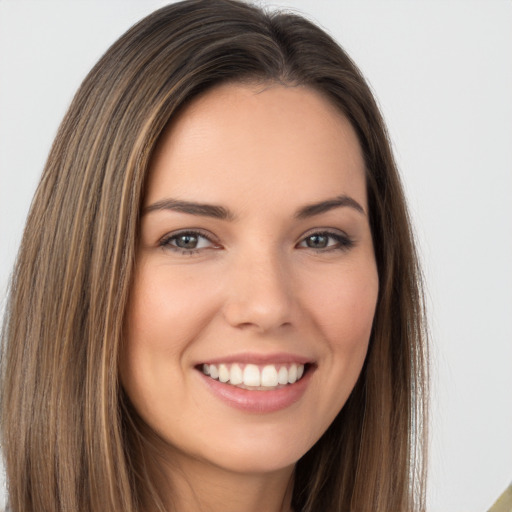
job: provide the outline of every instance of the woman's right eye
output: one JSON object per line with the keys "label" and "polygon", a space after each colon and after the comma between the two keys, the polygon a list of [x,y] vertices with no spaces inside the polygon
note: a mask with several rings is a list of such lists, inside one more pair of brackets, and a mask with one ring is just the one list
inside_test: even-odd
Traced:
{"label": "woman's right eye", "polygon": [[172,234],[165,237],[160,241],[160,247],[167,248],[185,254],[192,254],[196,253],[202,249],[216,247],[215,243],[206,235],[195,231],[184,231]]}

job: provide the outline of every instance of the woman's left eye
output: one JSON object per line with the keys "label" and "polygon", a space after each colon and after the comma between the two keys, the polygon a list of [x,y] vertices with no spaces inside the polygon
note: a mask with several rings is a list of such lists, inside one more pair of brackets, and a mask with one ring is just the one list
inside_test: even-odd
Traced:
{"label": "woman's left eye", "polygon": [[297,246],[301,248],[307,248],[321,251],[338,250],[346,250],[353,246],[353,241],[347,236],[340,233],[326,232],[320,232],[312,233],[305,237]]}
{"label": "woman's left eye", "polygon": [[159,246],[183,253],[190,254],[202,249],[213,247],[215,247],[214,242],[207,236],[201,233],[193,231],[187,231],[170,235],[162,239]]}

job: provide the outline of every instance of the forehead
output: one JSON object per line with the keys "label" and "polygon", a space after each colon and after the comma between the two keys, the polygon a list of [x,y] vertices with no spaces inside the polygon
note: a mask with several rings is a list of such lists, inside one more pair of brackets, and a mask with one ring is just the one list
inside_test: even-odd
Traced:
{"label": "forehead", "polygon": [[167,193],[177,197],[199,194],[202,200],[218,202],[230,196],[248,198],[259,192],[272,195],[283,194],[282,202],[292,195],[298,201],[309,202],[344,193],[354,194],[364,204],[366,200],[364,164],[358,139],[350,123],[335,106],[317,91],[303,86],[225,84],[208,91],[185,107],[163,133],[152,159],[148,181],[146,203],[159,200]]}

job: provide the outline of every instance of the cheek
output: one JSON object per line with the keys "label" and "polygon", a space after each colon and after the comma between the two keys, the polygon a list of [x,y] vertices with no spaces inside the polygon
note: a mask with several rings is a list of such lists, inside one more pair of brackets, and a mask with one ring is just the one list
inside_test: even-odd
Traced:
{"label": "cheek", "polygon": [[343,273],[343,277],[337,278],[333,276],[325,284],[323,293],[315,295],[312,301],[314,305],[317,330],[321,333],[328,350],[329,357],[325,363],[328,370],[325,374],[330,381],[324,385],[335,394],[330,399],[329,406],[332,415],[337,414],[350,394],[359,376],[366,356],[372,328],[378,294],[378,278],[375,266],[369,264],[359,269]]}
{"label": "cheek", "polygon": [[120,360],[120,373],[121,381],[131,400],[141,413],[149,406],[148,401],[156,401],[167,392],[162,386],[162,382],[167,382],[170,388],[179,390],[182,383],[187,361],[184,355],[187,349],[201,333],[203,326],[209,323],[216,310],[215,290],[204,286],[204,280],[192,278],[190,274],[171,272],[164,266],[159,267],[147,265],[142,261],[138,268],[127,311],[125,323],[125,338]]}
{"label": "cheek", "polygon": [[333,276],[325,281],[321,291],[312,295],[311,301],[316,312],[316,317],[320,327],[334,350],[339,349],[356,350],[359,346],[367,344],[371,332],[378,294],[378,276],[374,265],[369,265],[360,271],[346,272],[339,277]]}
{"label": "cheek", "polygon": [[205,286],[205,281],[200,274],[195,274],[191,272],[172,272],[164,265],[157,267],[141,265],[131,295],[127,318],[128,345],[142,345],[150,351],[179,353],[216,311],[215,290],[210,286]]}

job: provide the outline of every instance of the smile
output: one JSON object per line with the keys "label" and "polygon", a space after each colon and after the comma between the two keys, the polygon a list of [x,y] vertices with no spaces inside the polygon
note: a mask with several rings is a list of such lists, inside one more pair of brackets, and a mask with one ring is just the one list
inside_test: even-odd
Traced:
{"label": "smile", "polygon": [[[280,411],[300,401],[308,388],[317,367],[317,363],[298,360],[291,362],[287,356],[277,356],[272,364],[266,357],[250,357],[249,361],[242,362],[244,358],[239,359],[232,356],[231,361],[213,361],[206,363],[202,363],[196,366],[197,373],[210,392],[230,407],[249,413],[266,414]],[[262,361],[257,359],[267,359]]]}
{"label": "smile", "polygon": [[201,369],[203,374],[217,381],[244,389],[255,390],[268,390],[279,389],[290,384],[294,384],[301,379],[304,373],[305,365],[293,363],[287,364],[267,364],[263,365],[236,363],[221,363],[219,364],[202,364]]}

